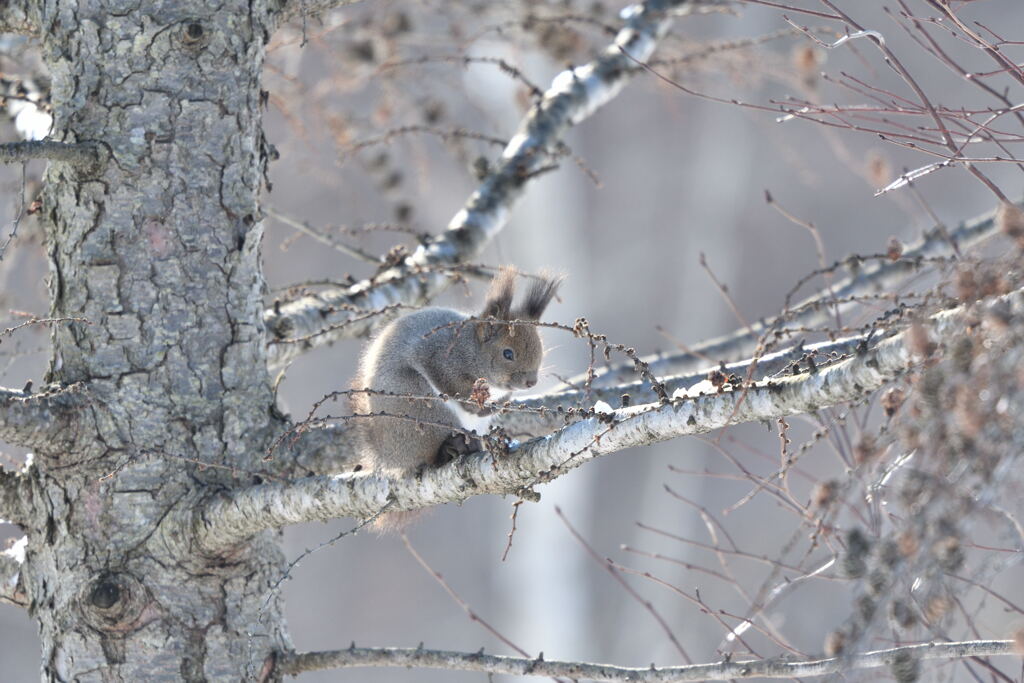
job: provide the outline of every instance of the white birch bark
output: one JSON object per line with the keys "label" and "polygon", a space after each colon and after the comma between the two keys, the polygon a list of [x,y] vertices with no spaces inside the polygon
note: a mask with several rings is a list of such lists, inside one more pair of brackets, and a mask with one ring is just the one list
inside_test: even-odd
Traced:
{"label": "white birch bark", "polygon": [[[550,435],[527,442],[503,455],[484,454],[465,456],[448,465],[424,472],[421,476],[394,480],[362,473],[312,477],[292,482],[271,482],[217,498],[201,508],[190,523],[186,517],[177,522],[186,526],[181,533],[195,536],[199,546],[209,552],[223,551],[263,530],[299,523],[345,516],[368,518],[384,510],[411,510],[442,503],[459,502],[479,494],[522,495],[530,498],[532,487],[562,475],[599,456],[686,435],[704,433],[733,424],[766,420],[813,411],[860,398],[902,375],[924,360],[915,354],[916,332],[909,330],[883,340],[833,364],[804,372],[699,397],[676,397],[661,402],[599,411]],[[963,334],[966,323],[987,311],[996,311],[1002,320],[1017,320],[1024,310],[1024,289],[974,307],[963,306],[937,314],[920,325],[934,343],[943,344]]]}
{"label": "white birch bark", "polygon": [[282,666],[289,673],[324,669],[371,666],[408,667],[412,666],[525,676],[561,677],[597,681],[628,681],[632,683],[656,683],[764,678],[792,678],[818,676],[890,666],[905,661],[1008,655],[1015,654],[1012,640],[939,642],[908,646],[812,661],[792,661],[786,658],[742,661],[724,661],[697,665],[635,668],[583,662],[546,661],[542,658],[533,659],[482,654],[418,649],[378,648],[352,648],[337,651],[305,653],[287,658]]}

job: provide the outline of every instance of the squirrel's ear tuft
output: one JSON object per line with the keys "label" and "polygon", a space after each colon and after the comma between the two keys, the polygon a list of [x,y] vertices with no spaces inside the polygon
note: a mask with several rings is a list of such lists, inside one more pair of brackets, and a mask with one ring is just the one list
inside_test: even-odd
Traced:
{"label": "squirrel's ear tuft", "polygon": [[512,320],[511,312],[513,299],[515,278],[517,274],[515,269],[509,266],[502,266],[493,280],[485,300],[482,317],[491,317],[506,320]]}
{"label": "squirrel's ear tuft", "polygon": [[554,276],[543,272],[538,278],[534,279],[521,306],[519,317],[530,320],[538,320],[556,293],[559,286],[563,279],[563,276]]}

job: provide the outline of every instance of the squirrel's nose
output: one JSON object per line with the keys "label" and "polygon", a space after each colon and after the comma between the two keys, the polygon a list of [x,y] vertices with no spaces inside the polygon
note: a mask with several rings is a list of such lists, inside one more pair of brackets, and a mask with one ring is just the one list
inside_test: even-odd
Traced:
{"label": "squirrel's nose", "polygon": [[527,379],[525,382],[526,388],[529,388],[533,387],[536,383],[536,379]]}

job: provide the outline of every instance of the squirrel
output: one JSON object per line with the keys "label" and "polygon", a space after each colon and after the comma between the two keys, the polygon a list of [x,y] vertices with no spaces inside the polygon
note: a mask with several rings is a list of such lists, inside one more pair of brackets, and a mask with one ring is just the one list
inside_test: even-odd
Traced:
{"label": "squirrel", "polygon": [[[537,321],[555,294],[561,279],[543,276],[532,283],[519,307],[513,308],[516,270],[503,266],[492,282],[482,310],[476,317],[451,309],[431,306],[404,315],[389,323],[366,347],[352,385],[351,406],[356,417],[355,435],[363,469],[388,476],[404,476],[447,463],[458,456],[480,450],[480,441],[470,433],[485,434],[490,411],[480,400],[482,380],[502,395],[490,399],[502,402],[511,391],[535,386],[544,349],[535,325],[510,324],[516,321]],[[388,512],[377,520],[376,527],[380,532],[404,527],[415,515]]]}

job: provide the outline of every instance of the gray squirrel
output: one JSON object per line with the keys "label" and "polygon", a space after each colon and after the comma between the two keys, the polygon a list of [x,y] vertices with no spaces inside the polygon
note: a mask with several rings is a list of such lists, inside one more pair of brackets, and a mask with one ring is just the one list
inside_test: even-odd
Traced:
{"label": "gray squirrel", "polygon": [[[390,476],[405,476],[480,449],[480,441],[465,434],[476,427],[478,434],[485,434],[488,408],[469,399],[481,396],[479,379],[484,379],[495,394],[490,396],[491,401],[503,401],[510,390],[534,387],[543,355],[542,341],[534,325],[512,323],[537,321],[555,294],[561,278],[542,277],[533,281],[520,305],[513,308],[516,271],[508,267],[502,268],[492,282],[481,313],[476,317],[449,308],[429,307],[401,316],[389,324],[366,346],[353,386],[350,404],[356,416],[355,433],[363,469]],[[399,527],[404,524],[401,512],[385,514],[377,528]]]}

